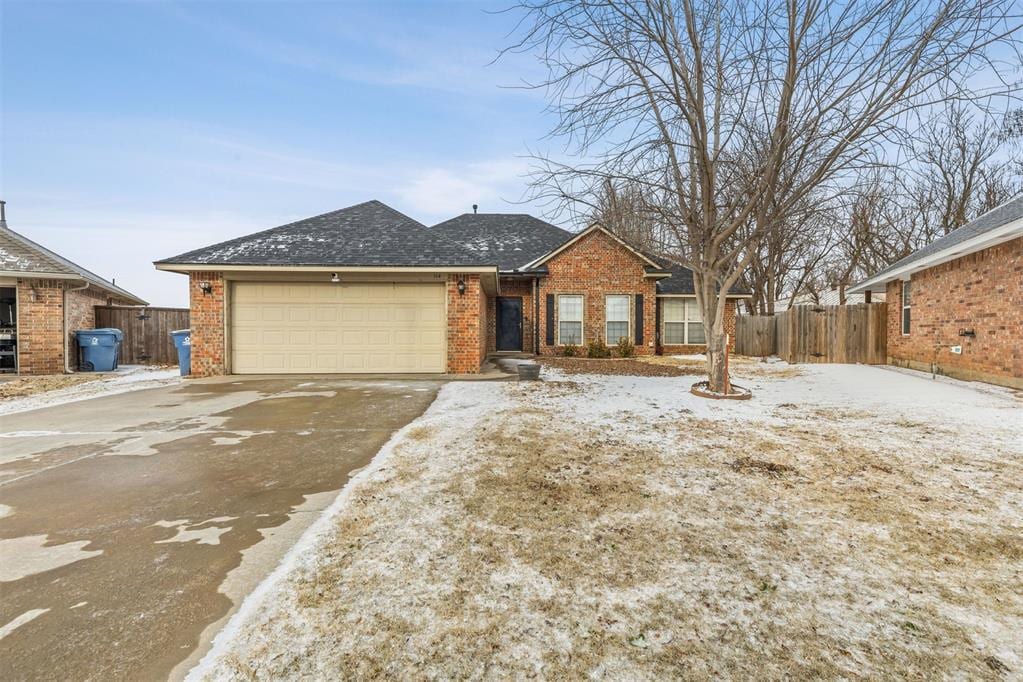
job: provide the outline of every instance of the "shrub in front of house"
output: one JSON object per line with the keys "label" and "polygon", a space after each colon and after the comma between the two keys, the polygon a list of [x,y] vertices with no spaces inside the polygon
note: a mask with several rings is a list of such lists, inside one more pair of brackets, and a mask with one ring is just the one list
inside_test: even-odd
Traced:
{"label": "shrub in front of house", "polygon": [[589,358],[602,359],[611,357],[611,351],[603,339],[598,338],[589,342],[587,348],[587,357]]}
{"label": "shrub in front of house", "polygon": [[563,357],[577,357],[579,354],[579,349],[576,345],[572,344],[563,345],[562,352]]}
{"label": "shrub in front of house", "polygon": [[621,337],[616,346],[617,356],[623,358],[630,358],[634,356],[635,350],[634,344],[626,337]]}

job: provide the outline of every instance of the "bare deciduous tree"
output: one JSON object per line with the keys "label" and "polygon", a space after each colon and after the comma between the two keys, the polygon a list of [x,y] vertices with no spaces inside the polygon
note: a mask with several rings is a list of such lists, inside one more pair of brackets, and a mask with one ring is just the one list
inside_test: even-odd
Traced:
{"label": "bare deciduous tree", "polygon": [[999,123],[977,111],[971,113],[963,104],[954,104],[929,120],[916,132],[909,148],[912,157],[898,168],[881,168],[863,176],[852,190],[837,222],[838,246],[830,255],[816,284],[839,290],[841,304],[845,302],[844,291],[853,282],[881,269],[999,205],[1023,190],[1023,169],[1014,163],[1013,113]]}
{"label": "bare deciduous tree", "polygon": [[837,4],[816,0],[752,0],[746,3],[717,0],[522,0],[522,34],[511,49],[535,51],[547,68],[546,80],[532,85],[545,89],[559,121],[553,132],[567,141],[568,162],[547,158],[534,181],[540,195],[567,202],[598,193],[607,180],[632,182],[655,195],[660,220],[675,236],[676,258],[692,270],[706,330],[709,386],[715,392],[729,392],[724,321],[727,294],[752,260],[755,245],[770,227],[783,222],[814,190],[841,185],[872,151],[900,136],[910,115],[946,100],[974,98],[967,85],[977,68],[1000,69],[987,55],[999,42],[1018,54],[1014,0],[882,0]]}
{"label": "bare deciduous tree", "polygon": [[595,204],[587,218],[587,223],[597,222],[629,243],[648,253],[662,255],[667,249],[668,237],[663,226],[658,219],[657,211],[653,209],[653,198],[648,195],[644,186],[624,182],[615,184],[610,178],[604,182],[603,191],[596,196]]}
{"label": "bare deciduous tree", "polygon": [[978,116],[961,103],[953,103],[944,115],[932,117],[920,130],[912,146],[919,177],[903,185],[909,197],[930,214],[928,224],[934,233],[922,236],[926,240],[947,234],[1012,197],[1019,189],[1008,158],[998,156],[1007,146],[1002,127],[992,118],[986,116],[977,121]]}

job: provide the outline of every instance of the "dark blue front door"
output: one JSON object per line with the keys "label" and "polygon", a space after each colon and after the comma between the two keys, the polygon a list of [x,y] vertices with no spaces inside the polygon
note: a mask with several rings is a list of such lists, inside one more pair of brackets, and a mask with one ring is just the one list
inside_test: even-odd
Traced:
{"label": "dark blue front door", "polygon": [[522,351],[522,297],[497,297],[496,326],[496,350],[501,351]]}

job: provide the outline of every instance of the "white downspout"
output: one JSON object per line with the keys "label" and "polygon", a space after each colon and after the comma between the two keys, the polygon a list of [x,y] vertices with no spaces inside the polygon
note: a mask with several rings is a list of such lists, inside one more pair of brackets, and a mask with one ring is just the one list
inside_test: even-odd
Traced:
{"label": "white downspout", "polygon": [[69,355],[70,345],[69,341],[68,300],[68,293],[73,292],[82,291],[89,288],[89,282],[85,282],[82,286],[63,290],[63,338],[64,370],[66,375],[72,373],[69,362]]}

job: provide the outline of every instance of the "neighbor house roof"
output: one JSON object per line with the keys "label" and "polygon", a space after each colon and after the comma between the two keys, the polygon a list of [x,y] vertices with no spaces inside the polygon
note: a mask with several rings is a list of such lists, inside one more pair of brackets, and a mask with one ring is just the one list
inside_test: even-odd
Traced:
{"label": "neighbor house roof", "polygon": [[140,305],[145,305],[146,301],[7,227],[0,227],[0,276],[15,277],[29,277],[47,279],[65,279],[80,280],[125,300]]}
{"label": "neighbor house roof", "polygon": [[457,243],[479,254],[491,263],[495,263],[501,271],[517,270],[553,250],[573,238],[575,234],[527,214],[484,214],[466,213],[433,226],[430,231]]}
{"label": "neighbor house roof", "polygon": [[[834,288],[819,292],[816,301],[812,293],[806,292],[798,294],[792,299],[792,305],[836,305],[840,303],[841,297],[839,289]],[[852,294],[847,291],[845,298],[846,304],[859,304],[865,302],[865,293]],[[783,296],[775,302],[775,309],[785,309],[789,304],[790,296]],[[886,296],[883,291],[872,295],[872,302],[883,302]]]}
{"label": "neighbor house roof", "polygon": [[882,292],[889,281],[908,278],[911,274],[934,266],[1023,236],[1023,194],[991,210],[972,221],[909,255],[877,273],[866,280],[849,289],[849,293],[861,293],[867,290]]}
{"label": "neighbor house roof", "polygon": [[423,267],[492,266],[486,255],[466,248],[433,232],[420,223],[377,200],[371,200],[363,203],[216,244],[159,261],[157,265],[204,265],[396,267]]}

